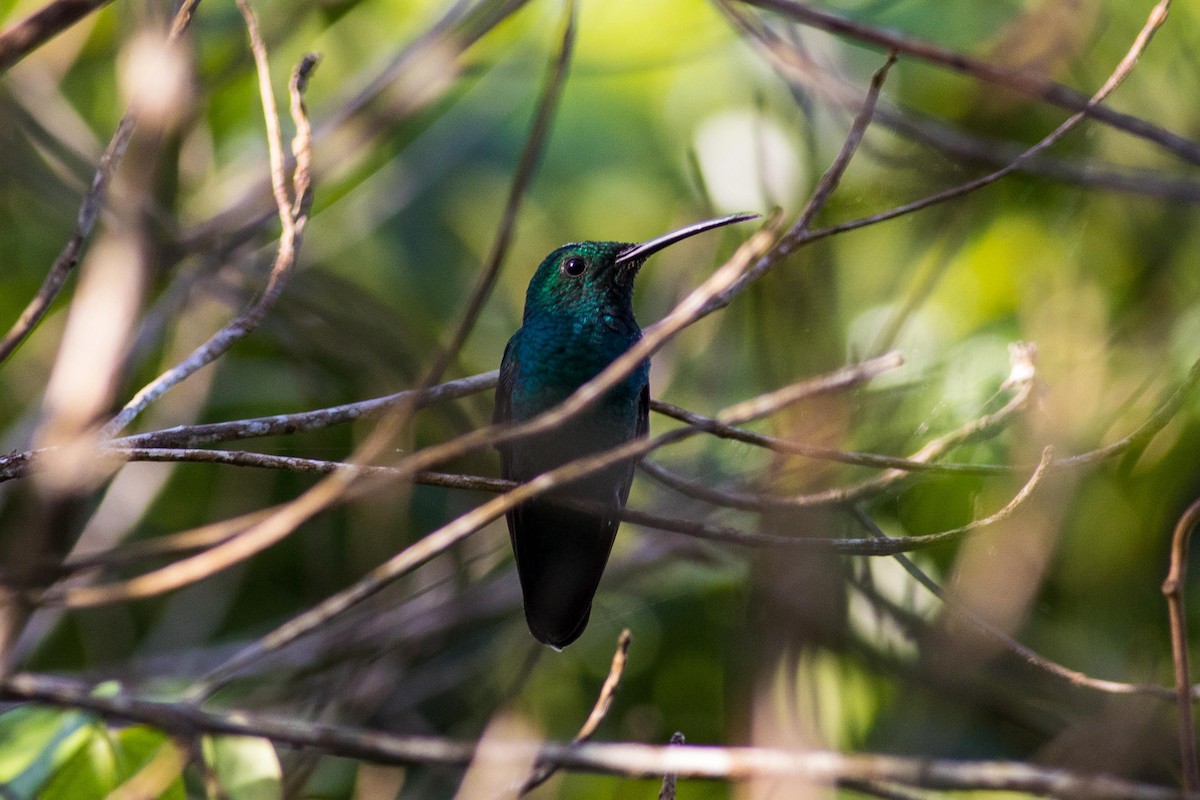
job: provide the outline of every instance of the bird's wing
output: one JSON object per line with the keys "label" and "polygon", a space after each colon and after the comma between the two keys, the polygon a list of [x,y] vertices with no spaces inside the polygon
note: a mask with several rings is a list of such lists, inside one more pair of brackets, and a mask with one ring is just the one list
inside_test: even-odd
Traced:
{"label": "bird's wing", "polygon": [[639,397],[637,425],[635,437],[639,438],[644,438],[648,436],[649,430],[650,396],[649,381],[644,385]]}
{"label": "bird's wing", "polygon": [[[518,333],[509,340],[503,355],[495,394],[493,424],[499,424],[511,421],[512,417],[511,400],[513,388],[516,379],[518,366],[514,353]],[[503,444],[496,445],[501,457],[502,476],[510,479],[512,470],[512,451],[510,446]]]}
{"label": "bird's wing", "polygon": [[[640,394],[638,404],[635,437],[640,439],[648,436],[649,428],[650,392],[648,382],[643,388]],[[629,463],[627,474],[618,488],[619,510],[624,507],[629,495],[637,461],[636,460]],[[614,538],[618,521],[615,516],[612,520]]]}

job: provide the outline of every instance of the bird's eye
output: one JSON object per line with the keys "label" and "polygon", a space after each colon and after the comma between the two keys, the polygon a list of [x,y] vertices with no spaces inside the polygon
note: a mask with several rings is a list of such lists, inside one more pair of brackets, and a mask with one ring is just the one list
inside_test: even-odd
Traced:
{"label": "bird's eye", "polygon": [[567,259],[563,264],[562,270],[568,275],[573,277],[581,275],[585,270],[586,266],[586,262],[582,257],[574,256]]}

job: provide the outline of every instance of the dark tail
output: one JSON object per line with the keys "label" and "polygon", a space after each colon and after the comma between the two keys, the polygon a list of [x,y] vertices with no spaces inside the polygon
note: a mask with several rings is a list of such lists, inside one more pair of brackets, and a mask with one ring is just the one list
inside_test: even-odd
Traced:
{"label": "dark tail", "polygon": [[543,500],[534,500],[521,505],[507,516],[522,589],[526,619],[532,635],[541,642],[560,650],[573,642],[583,633],[589,620],[592,602],[607,561],[618,525],[617,518],[568,508]]}

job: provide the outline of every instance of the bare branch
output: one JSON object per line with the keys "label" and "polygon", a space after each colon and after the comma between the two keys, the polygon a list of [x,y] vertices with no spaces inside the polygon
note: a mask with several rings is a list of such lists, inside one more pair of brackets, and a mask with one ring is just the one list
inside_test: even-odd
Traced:
{"label": "bare branch", "polygon": [[[865,227],[908,214],[965,195],[1016,172],[1027,162],[1057,143],[1090,114],[1106,110],[1100,104],[1120,85],[1132,70],[1156,31],[1165,21],[1171,0],[1161,0],[1152,9],[1145,24],[1124,57],[1103,85],[1087,102],[1083,109],[1075,113],[1045,137],[1001,168],[984,176],[884,212],[810,232],[805,238],[806,242]],[[791,2],[791,0],[764,0],[764,2]]]}
{"label": "bare branch", "polygon": [[396,735],[376,731],[275,718],[243,712],[210,713],[191,705],[150,701],[126,695],[108,696],[95,693],[90,685],[44,675],[20,672],[3,682],[3,697],[83,710],[110,719],[144,723],[185,737],[205,733],[263,737],[283,746],[312,748],[321,752],[381,763],[465,766],[475,755],[497,761],[537,760],[571,770],[645,778],[672,774],[688,778],[742,780],[754,777],[798,777],[822,786],[854,781],[878,781],[928,789],[1025,792],[1041,796],[1069,796],[1086,800],[1200,800],[1200,794],[1103,775],[1037,766],[1025,762],[962,761],[870,754],[847,754],[825,750],[796,751],[767,748],[701,746],[677,744],[662,746],[622,743],[541,744],[530,742],[488,740],[477,743],[433,737]]}
{"label": "bare branch", "polygon": [[[893,556],[910,575],[928,591],[944,603],[949,611],[967,620],[1028,663],[1048,673],[1065,680],[1078,687],[1119,695],[1143,695],[1169,700],[1176,699],[1176,692],[1171,688],[1149,684],[1135,684],[1096,678],[1065,666],[1029,648],[1011,636],[998,626],[972,610],[965,604],[959,601],[953,592],[939,585],[912,560],[903,554],[898,553]],[[871,516],[860,506],[856,506],[853,511],[859,522],[879,540],[897,540],[882,531]],[[1193,688],[1193,700],[1200,700],[1200,684]]]}
{"label": "bare branch", "polygon": [[1192,695],[1188,659],[1188,645],[1183,590],[1187,567],[1188,546],[1192,532],[1200,520],[1200,500],[1196,500],[1187,508],[1175,527],[1170,550],[1170,569],[1161,587],[1168,607],[1179,719],[1179,741],[1185,788],[1192,793],[1200,786],[1200,766],[1197,762],[1196,744],[1192,711]]}
{"label": "bare branch", "polygon": [[[5,361],[42,320],[66,282],[69,275],[79,263],[81,252],[100,214],[110,182],[127,148],[138,122],[137,108],[131,107],[121,119],[113,136],[101,157],[91,184],[82,201],[71,236],[51,267],[38,291],[0,341],[0,362]],[[199,0],[185,0],[174,17],[168,37],[168,44],[175,43],[189,25]],[[104,3],[90,0],[58,0],[38,14],[54,9],[98,7]],[[0,73],[4,72],[2,36],[0,37]],[[15,28],[5,34],[16,33]]]}
{"label": "bare branch", "polygon": [[[663,777],[658,800],[676,800],[676,787],[678,775],[675,773],[667,773]],[[677,731],[670,736],[669,745],[681,745],[685,743],[685,739],[682,732]]]}
{"label": "bare branch", "polygon": [[[614,653],[610,669],[591,712],[580,729],[572,740],[575,744],[590,740],[608,712],[618,689],[624,671],[632,635],[628,629],[623,629],[618,638],[617,648]],[[519,790],[519,795],[526,794],[544,783],[559,770],[555,765],[538,764],[533,772]]]}
{"label": "bare branch", "polygon": [[426,383],[436,383],[464,345],[496,283],[508,251],[522,201],[541,157],[545,141],[563,91],[574,46],[576,5],[574,0],[566,0],[564,6],[560,46],[552,62],[548,67],[532,124],[516,167],[498,229],[488,259],[467,301],[458,325],[431,368]]}
{"label": "bare branch", "polygon": [[[123,447],[189,447],[203,444],[310,431],[378,416],[411,401],[417,410],[438,402],[457,399],[494,388],[498,375],[498,369],[488,372],[447,382],[424,390],[410,389],[377,398],[311,411],[200,425],[181,426],[113,439],[111,445]],[[5,475],[3,458],[0,458],[0,480]]]}
{"label": "bare branch", "polygon": [[[798,0],[739,0],[747,4],[770,9],[803,24],[838,35],[848,37],[955,71],[984,81],[1015,90],[1076,113],[1083,113],[1101,122],[1149,141],[1194,164],[1200,164],[1200,144],[1168,131],[1139,118],[1104,107],[1097,107],[1095,100],[1055,82],[1036,75],[987,63],[964,54],[880,28],[865,25],[827,11],[816,9]],[[1169,0],[1157,6],[1150,19],[1155,29],[1164,21]]]}
{"label": "bare branch", "polygon": [[806,241],[812,224],[838,185],[845,170],[855,153],[872,119],[885,80],[896,59],[895,51],[889,51],[887,60],[873,75],[863,104],[850,129],[839,152],[830,166],[822,175],[807,204],[789,230],[754,264],[748,267],[736,281],[708,302],[698,314],[704,316],[728,305],[734,296],[774,267],[779,261]]}
{"label": "bare branch", "polygon": [[[970,421],[956,430],[930,441],[911,456],[878,476],[847,486],[791,497],[777,497],[715,489],[689,481],[656,464],[642,464],[643,471],[668,486],[691,496],[723,506],[757,511],[780,508],[802,508],[851,503],[879,493],[911,474],[913,465],[929,463],[963,444],[993,435],[1006,425],[1011,417],[1026,406],[1035,384],[1034,346],[1029,343],[1010,344],[1011,372],[1004,385],[1013,391],[1012,397],[1000,409]],[[689,419],[695,419],[703,429],[719,435],[736,434],[730,437],[786,452],[808,455],[807,448],[778,438],[741,431],[720,417],[710,426],[704,417],[685,412]],[[1035,475],[1040,475],[1049,465],[1044,461],[1035,467]],[[868,460],[874,460],[880,466],[887,458],[871,456]]]}
{"label": "bare branch", "polygon": [[35,49],[88,15],[108,4],[112,0],[55,0],[0,33],[0,76]]}
{"label": "bare branch", "polygon": [[237,342],[255,330],[277,300],[292,272],[301,243],[311,201],[311,187],[308,171],[310,139],[309,127],[300,94],[317,60],[315,55],[307,54],[294,71],[291,82],[292,110],[297,116],[294,146],[302,155],[297,159],[298,167],[293,176],[295,207],[287,192],[282,139],[271,83],[267,53],[258,31],[256,19],[246,0],[239,0],[238,5],[245,19],[258,74],[260,93],[267,127],[273,192],[281,225],[281,233],[275,261],[266,285],[260,295],[248,308],[179,363],[165,372],[138,392],[102,429],[102,435],[110,438],[116,435],[162,394],[223,354]]}
{"label": "bare branch", "polygon": [[[1040,482],[1049,463],[1050,447],[1043,454],[1043,460],[1023,486],[1006,505],[994,513],[956,528],[930,534],[882,540],[877,538],[827,538],[812,536],[791,536],[772,533],[753,533],[729,527],[700,522],[682,522],[669,518],[651,517],[640,512],[627,511],[623,519],[661,529],[674,531],[699,538],[753,547],[777,547],[851,555],[880,556],[912,551],[955,540],[1008,518],[1024,503]],[[711,490],[714,494],[713,500],[745,502],[745,497],[729,498],[725,493]],[[763,506],[769,505],[774,498],[759,498]],[[790,498],[778,498],[784,502]]]}
{"label": "bare branch", "polygon": [[[352,154],[339,147],[335,162],[315,167],[315,179],[346,168],[347,160],[372,151],[379,140],[398,124],[443,96],[456,84],[451,79],[461,67],[460,60],[473,44],[524,6],[528,0],[503,0],[476,2],[472,0],[457,0],[446,4],[445,12],[416,39],[404,45],[368,83],[345,99],[339,107],[325,114],[315,133],[318,153],[323,142],[338,140],[344,146],[345,136],[354,141]],[[180,249],[192,251],[210,248],[220,253],[227,247],[246,242],[271,218],[265,184],[257,184],[230,206],[184,233],[179,242]],[[385,120],[371,111],[371,104],[382,96],[386,96],[389,113]]]}

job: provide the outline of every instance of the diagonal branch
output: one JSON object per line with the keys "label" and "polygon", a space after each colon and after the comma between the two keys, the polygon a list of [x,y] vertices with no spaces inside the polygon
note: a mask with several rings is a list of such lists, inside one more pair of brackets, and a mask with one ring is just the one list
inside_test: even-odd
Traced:
{"label": "diagonal branch", "polygon": [[[83,198],[71,236],[51,267],[38,291],[0,341],[0,363],[6,360],[39,324],[62,289],[70,273],[78,266],[83,248],[94,227],[104,203],[108,188],[138,123],[138,112],[132,106],[121,119],[113,136],[101,157],[90,186]],[[200,0],[185,0],[174,17],[168,36],[168,44],[176,42],[188,26]],[[4,72],[2,36],[0,37],[0,73]],[[47,8],[62,6],[61,0]]]}
{"label": "diagonal branch", "polygon": [[1166,20],[1171,0],[1160,0],[1151,10],[1144,25],[1127,52],[1107,80],[1087,102],[1084,108],[1071,116],[1045,137],[1001,168],[986,175],[881,213],[813,231],[804,239],[805,243],[892,219],[966,195],[1003,178],[1021,169],[1023,165],[1056,144],[1088,116],[1104,109],[1100,104],[1125,80],[1157,31]]}
{"label": "diagonal branch", "polygon": [[0,76],[35,49],[88,15],[108,4],[112,0],[55,0],[0,33]]}
{"label": "diagonal branch", "polygon": [[563,92],[574,47],[576,5],[574,0],[565,0],[560,45],[557,54],[547,70],[534,119],[524,145],[511,183],[498,230],[487,261],[467,301],[458,326],[431,368],[426,383],[436,383],[464,345],[496,283],[509,248],[520,208],[544,149],[544,144]]}
{"label": "diagonal branch", "polygon": [[308,169],[311,134],[301,96],[317,60],[314,54],[307,54],[293,71],[290,88],[297,132],[293,146],[297,153],[297,167],[293,175],[294,202],[287,193],[282,140],[271,83],[267,53],[258,31],[257,22],[247,0],[239,0],[238,5],[245,19],[258,74],[260,93],[267,127],[273,192],[281,225],[281,234],[274,264],[266,285],[260,295],[248,308],[179,363],[142,388],[101,431],[106,438],[115,436],[161,395],[225,353],[237,342],[255,330],[278,299],[294,268],[312,200],[312,191]]}
{"label": "diagonal branch", "polygon": [[[771,497],[758,494],[715,489],[689,481],[658,465],[642,464],[643,470],[653,478],[676,490],[697,498],[724,506],[757,511],[782,508],[805,508],[854,502],[879,493],[912,474],[912,465],[930,463],[963,444],[993,435],[1006,425],[1011,417],[1027,406],[1035,385],[1035,347],[1030,343],[1015,343],[1010,346],[1011,370],[1004,386],[1012,390],[1012,396],[1001,408],[972,420],[955,430],[929,441],[911,456],[877,476],[851,485],[790,497]],[[701,425],[704,429],[719,434],[737,434],[731,437],[787,452],[801,452],[789,441],[742,431],[718,415],[715,426]],[[1035,474],[1040,474],[1052,463],[1043,459],[1035,469]]]}
{"label": "diagonal branch", "polygon": [[[610,669],[591,712],[572,740],[572,745],[590,740],[609,711],[623,675],[632,638],[631,632],[627,628],[622,630],[611,662]],[[543,784],[559,770],[557,765],[538,764],[520,789],[518,795],[524,795]]]}
{"label": "diagonal branch", "polygon": [[[952,591],[940,586],[911,559],[903,554],[898,553],[893,556],[909,574],[928,591],[944,603],[949,611],[966,619],[1028,663],[1050,674],[1063,679],[1076,686],[1110,694],[1127,695],[1143,695],[1171,701],[1176,698],[1175,690],[1162,686],[1147,684],[1135,684],[1096,678],[1065,666],[1029,648],[1011,636],[1001,628],[960,602]],[[883,532],[873,518],[859,505],[852,510],[856,518],[873,536],[881,540],[896,540]],[[1193,700],[1200,700],[1200,684],[1192,689]]]}
{"label": "diagonal branch", "polygon": [[805,25],[837,35],[851,38],[955,71],[983,81],[1018,91],[1064,109],[1085,114],[1103,123],[1154,143],[1183,159],[1200,165],[1200,144],[1161,128],[1137,117],[1104,107],[1097,107],[1095,100],[1063,85],[1036,75],[988,63],[959,52],[884,29],[867,25],[833,13],[815,8],[799,0],[739,0],[747,4],[770,9]]}
{"label": "diagonal branch", "polygon": [[[429,534],[368,573],[356,583],[293,618],[239,652],[211,673],[193,689],[192,697],[204,697],[223,679],[268,653],[276,650],[322,626],[345,610],[374,595],[395,580],[422,565],[474,533],[518,504],[561,485],[598,472],[614,464],[640,458],[653,450],[688,438],[701,432],[693,428],[679,428],[651,438],[632,441],[599,454],[571,462],[537,477],[469,511]],[[207,574],[215,555],[228,563],[251,545],[236,540],[225,545],[226,552],[218,554],[216,548],[189,561],[177,562],[158,571],[156,578],[146,581],[142,586],[158,589],[164,575],[173,575],[180,579]],[[128,586],[115,585],[68,592],[68,597],[108,602],[127,597]],[[857,378],[852,367],[805,383],[812,394],[834,390]],[[736,424],[743,423],[767,410],[756,404],[752,410],[730,420]],[[785,399],[792,403],[800,398],[799,393],[791,393]],[[250,530],[243,537],[252,537],[256,531]]]}

